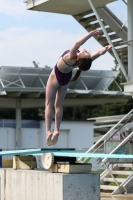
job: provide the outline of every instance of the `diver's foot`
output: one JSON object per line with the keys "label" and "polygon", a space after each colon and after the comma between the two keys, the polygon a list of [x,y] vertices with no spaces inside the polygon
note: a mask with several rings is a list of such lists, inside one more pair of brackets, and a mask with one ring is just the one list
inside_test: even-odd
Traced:
{"label": "diver's foot", "polygon": [[55,145],[56,144],[58,140],[59,132],[58,131],[54,131],[53,135],[51,139],[52,145]]}
{"label": "diver's foot", "polygon": [[46,142],[47,146],[51,146],[52,145],[51,136],[52,138],[52,134],[49,130],[46,135]]}

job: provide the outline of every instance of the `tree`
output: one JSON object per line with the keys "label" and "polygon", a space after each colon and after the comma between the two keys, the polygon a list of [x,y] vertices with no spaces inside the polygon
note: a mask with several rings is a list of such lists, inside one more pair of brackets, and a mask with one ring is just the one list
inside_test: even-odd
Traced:
{"label": "tree", "polygon": [[[39,63],[38,63],[35,61],[32,62],[35,68],[39,68]],[[50,66],[48,65],[44,65],[45,68],[50,68]]]}
{"label": "tree", "polygon": [[[121,87],[122,91],[124,90],[124,86],[122,85],[120,86],[121,83],[126,82],[126,81],[121,69],[118,64],[117,60],[114,60],[114,64],[116,65],[112,68],[112,71],[118,71],[119,73],[119,74],[116,79],[115,81],[117,82],[120,87]],[[118,87],[114,81],[109,87],[109,89],[108,87],[109,91],[117,91],[118,89]]]}
{"label": "tree", "polygon": [[50,68],[50,66],[46,65],[43,66],[46,68]]}
{"label": "tree", "polygon": [[39,63],[38,63],[35,61],[32,62],[35,68],[39,68]]}

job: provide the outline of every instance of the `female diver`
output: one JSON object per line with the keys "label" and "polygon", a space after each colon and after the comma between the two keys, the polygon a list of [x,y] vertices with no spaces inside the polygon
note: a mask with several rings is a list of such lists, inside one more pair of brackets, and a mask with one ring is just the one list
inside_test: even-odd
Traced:
{"label": "female diver", "polygon": [[[100,56],[104,54],[113,47],[110,45],[108,45],[102,48],[93,54],[91,56],[90,53],[84,49],[80,51],[79,50],[80,46],[84,44],[87,40],[93,36],[100,36],[101,32],[97,30],[93,30],[83,37],[78,40],[71,48],[71,49],[66,51],[62,54],[54,68],[51,73],[48,79],[46,89],[45,111],[46,136],[46,144],[49,146],[54,145],[57,143],[59,134],[59,129],[63,114],[63,108],[62,106],[69,84],[70,81],[75,81],[79,76],[81,72],[82,71],[86,71],[90,69],[92,62]],[[55,106],[55,126],[53,134],[52,134],[51,130],[51,126],[53,115],[53,106]],[[74,77],[72,79],[72,71],[74,68],[78,68],[78,69]]]}

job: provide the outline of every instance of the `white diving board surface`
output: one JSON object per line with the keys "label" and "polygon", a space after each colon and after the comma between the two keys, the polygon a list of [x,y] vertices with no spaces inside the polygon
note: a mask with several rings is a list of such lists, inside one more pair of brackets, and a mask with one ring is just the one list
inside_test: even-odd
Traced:
{"label": "white diving board surface", "polygon": [[[90,158],[88,157],[93,158],[122,158],[129,159],[133,158],[133,155],[118,154],[103,154],[89,153],[78,153],[74,152],[76,153],[68,152],[51,152],[55,155],[54,156],[71,157],[85,157]],[[37,155],[41,155],[43,154],[39,154]]]}
{"label": "white diving board surface", "polygon": [[51,153],[59,151],[62,152],[66,151],[69,152],[75,152],[75,149],[73,148],[69,148],[65,149],[67,148],[62,148],[58,149],[58,148],[56,149],[48,148],[46,149],[32,149],[18,150],[3,151],[0,151],[0,156],[3,156],[10,155],[8,156],[13,155],[31,155],[40,154],[42,155],[44,153],[53,152]]}
{"label": "white diving board surface", "polygon": [[129,159],[133,159],[133,155],[117,154],[105,154],[89,153],[79,153],[74,151],[76,150],[72,149],[31,149],[27,150],[22,150],[6,151],[2,151],[0,152],[0,156],[11,155],[37,155],[41,156],[44,153],[53,153],[54,156],[69,157],[85,157],[90,158],[88,157],[95,158],[120,158]]}

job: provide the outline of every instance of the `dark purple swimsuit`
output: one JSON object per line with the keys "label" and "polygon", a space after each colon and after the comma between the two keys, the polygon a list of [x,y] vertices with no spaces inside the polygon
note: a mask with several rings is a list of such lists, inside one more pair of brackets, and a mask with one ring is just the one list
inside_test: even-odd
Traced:
{"label": "dark purple swimsuit", "polygon": [[[55,71],[56,77],[60,86],[64,86],[68,84],[70,82],[72,75],[72,71],[71,71],[68,73],[62,73],[58,68],[56,63],[55,67]],[[71,50],[68,50],[64,52],[61,56],[64,62],[69,66],[73,66],[73,68],[76,64],[76,63],[72,65],[67,64],[63,57],[63,56],[69,52]]]}

